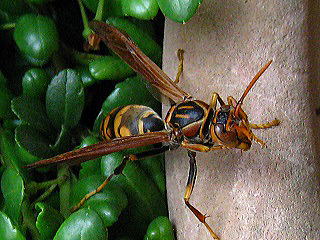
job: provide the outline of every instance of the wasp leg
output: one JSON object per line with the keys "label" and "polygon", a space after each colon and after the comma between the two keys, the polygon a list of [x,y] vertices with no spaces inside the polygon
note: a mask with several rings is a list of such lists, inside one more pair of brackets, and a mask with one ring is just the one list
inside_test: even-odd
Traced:
{"label": "wasp leg", "polygon": [[250,123],[250,127],[253,129],[263,129],[270,128],[276,126],[278,126],[280,124],[280,120],[276,119],[273,120],[273,121],[261,124],[254,124]]}
{"label": "wasp leg", "polygon": [[218,93],[214,92],[213,91],[211,101],[209,106],[210,106],[211,109],[216,110],[217,101],[219,101],[219,104],[222,106],[226,104],[224,102]]}
{"label": "wasp leg", "polygon": [[91,192],[85,195],[78,204],[71,209],[72,213],[73,212],[77,210],[82,206],[84,205],[85,201],[86,201],[91,197],[97,193],[99,193],[111,180],[114,176],[122,174],[123,170],[128,162],[130,161],[134,161],[153,156],[160,154],[168,150],[169,150],[169,146],[163,146],[160,148],[158,148],[143,152],[135,154],[131,154],[127,156],[125,156],[120,164],[108,178],[97,188]]}
{"label": "wasp leg", "polygon": [[179,60],[178,71],[176,75],[176,77],[174,81],[174,83],[179,83],[179,80],[181,75],[183,71],[183,65],[184,57],[183,53],[184,55],[184,50],[182,49],[178,49],[177,54]]}
{"label": "wasp leg", "polygon": [[189,173],[184,199],[186,205],[198,219],[199,221],[205,225],[211,236],[215,239],[219,240],[219,238],[214,232],[211,228],[206,222],[205,220],[207,216],[204,215],[192,205],[190,204],[189,200],[192,193],[196,178],[197,170],[196,161],[195,156],[196,158],[196,153],[192,151],[188,151],[189,161],[190,164]]}
{"label": "wasp leg", "polygon": [[211,146],[207,146],[202,144],[192,143],[190,143],[186,141],[182,141],[181,146],[181,147],[185,148],[189,150],[203,152],[209,152],[209,151],[225,149],[226,147],[222,145]]}

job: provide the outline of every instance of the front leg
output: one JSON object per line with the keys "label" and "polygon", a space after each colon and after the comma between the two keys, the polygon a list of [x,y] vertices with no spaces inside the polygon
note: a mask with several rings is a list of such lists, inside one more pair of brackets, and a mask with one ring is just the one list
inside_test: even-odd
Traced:
{"label": "front leg", "polygon": [[216,110],[217,101],[219,101],[219,104],[222,106],[226,105],[225,104],[224,102],[218,93],[214,92],[213,91],[212,96],[210,103],[209,108],[214,110],[215,112]]}
{"label": "front leg", "polygon": [[189,150],[201,152],[207,152],[215,150],[227,149],[225,148],[228,148],[222,145],[207,146],[202,144],[195,143],[191,143],[185,140],[183,140],[181,144],[181,147],[185,148]]}

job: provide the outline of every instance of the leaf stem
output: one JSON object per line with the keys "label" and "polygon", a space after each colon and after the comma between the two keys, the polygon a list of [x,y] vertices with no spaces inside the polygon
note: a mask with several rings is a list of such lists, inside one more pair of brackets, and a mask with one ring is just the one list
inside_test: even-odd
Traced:
{"label": "leaf stem", "polygon": [[38,202],[41,202],[42,201],[50,195],[57,186],[57,184],[54,184],[52,185],[41,195],[31,204],[33,208],[33,206]]}
{"label": "leaf stem", "polygon": [[83,23],[83,27],[84,27],[83,33],[82,33],[84,38],[87,39],[87,38],[91,33],[92,32],[89,26],[88,22],[88,18],[86,14],[85,9],[83,5],[82,0],[77,0],[79,5],[80,10]]}
{"label": "leaf stem", "polygon": [[61,129],[59,135],[54,145],[51,147],[54,152],[59,152],[59,150],[63,144],[64,143],[64,139],[67,135],[68,131],[64,126],[63,124],[61,127]]}
{"label": "leaf stem", "polygon": [[98,21],[102,21],[103,19],[105,4],[105,0],[99,0],[97,9],[96,14],[94,19]]}
{"label": "leaf stem", "polygon": [[30,209],[30,205],[28,201],[28,200],[25,199],[22,203],[21,211],[23,219],[23,226],[25,226],[30,232],[32,236],[32,239],[36,240],[40,240],[40,234],[35,224],[36,220],[33,214],[32,209],[31,207]]}
{"label": "leaf stem", "polygon": [[71,54],[76,63],[83,65],[88,65],[90,62],[102,57],[103,56],[89,53],[85,53],[74,50]]}
{"label": "leaf stem", "polygon": [[54,185],[60,184],[64,182],[67,178],[67,175],[64,175],[60,176],[55,179],[48,181],[37,183],[39,182],[30,182],[26,187],[26,192],[28,192],[28,194],[33,194],[40,190],[44,189],[49,188]]}
{"label": "leaf stem", "polygon": [[60,189],[60,212],[65,218],[69,216],[70,214],[70,200],[71,186],[70,173],[67,165],[62,165],[58,170],[58,177],[67,175],[68,177],[68,179],[59,185]]}

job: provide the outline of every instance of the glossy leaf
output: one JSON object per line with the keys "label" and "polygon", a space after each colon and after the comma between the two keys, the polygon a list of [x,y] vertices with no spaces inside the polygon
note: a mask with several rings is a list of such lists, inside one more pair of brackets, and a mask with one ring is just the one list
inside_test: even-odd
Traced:
{"label": "glossy leaf", "polygon": [[58,48],[58,33],[55,24],[49,17],[33,14],[29,14],[21,16],[16,24],[14,34],[14,38],[19,49],[25,54],[35,59],[48,60],[52,55]]}
{"label": "glossy leaf", "polygon": [[148,20],[152,19],[157,15],[159,8],[158,4],[156,0],[133,0],[135,1],[129,0],[122,0],[122,9],[125,15],[128,16],[134,17],[139,19]]}
{"label": "glossy leaf", "polygon": [[[79,177],[80,179],[85,178],[89,176],[99,174],[100,172],[100,164],[101,158],[100,158],[81,163],[81,169],[79,173]],[[99,141],[100,140],[93,136],[89,136],[82,140],[82,141],[80,145],[79,144],[79,148],[82,148],[93,144],[99,142]]]}
{"label": "glossy leaf", "polygon": [[36,222],[36,226],[40,234],[42,240],[51,239],[54,237],[55,233],[61,224],[64,220],[63,216],[56,210],[44,203],[40,202],[35,205],[36,210],[39,212],[37,218]]}
{"label": "glossy leaf", "polygon": [[[129,223],[126,226],[128,231],[142,237],[143,236],[150,221],[157,216],[166,214],[166,205],[165,200],[153,182],[137,164],[133,162],[129,162],[124,169],[123,174],[116,176],[112,180],[115,184],[119,184],[123,189],[128,197],[129,201],[128,209],[130,209],[130,219],[126,219]],[[111,154],[102,157],[101,166],[104,176],[109,176],[122,160],[125,154],[119,152]]]}
{"label": "glossy leaf", "polygon": [[164,197],[166,193],[165,191],[166,185],[165,177],[165,173],[163,165],[164,161],[164,154],[161,154],[156,156],[147,158],[140,161],[139,160],[139,164],[143,169],[150,177],[156,185]]}
{"label": "glossy leaf", "polygon": [[184,23],[188,21],[195,13],[199,6],[202,2],[202,0],[157,0],[160,8],[164,15],[174,21]]}
{"label": "glossy leaf", "polygon": [[97,9],[98,3],[99,0],[84,0],[82,1],[85,6],[93,12],[95,13]]}
{"label": "glossy leaf", "polygon": [[88,66],[84,66],[84,67],[77,68],[76,71],[79,73],[83,83],[84,87],[87,87],[93,85],[96,81],[96,79],[91,75],[89,71]]}
{"label": "glossy leaf", "polygon": [[7,167],[11,167],[21,171],[20,166],[22,165],[21,160],[17,151],[13,133],[12,132],[8,130],[4,130],[0,129],[0,147],[2,155],[2,160],[5,166]]}
{"label": "glossy leaf", "polygon": [[47,63],[48,59],[46,58],[36,58],[30,55],[26,54],[22,54],[24,59],[30,64],[33,66],[37,67],[41,67]]}
{"label": "glossy leaf", "polygon": [[[74,205],[77,204],[83,197],[86,194],[96,189],[105,179],[102,175],[92,175],[82,179],[81,179],[74,184],[72,190],[71,202],[73,206]],[[115,185],[114,183],[110,183],[110,185],[102,190],[102,193],[107,194],[103,196],[106,197],[107,195],[110,202],[112,199],[116,199],[121,208],[125,208],[127,204],[127,198],[119,186]],[[101,199],[101,197],[97,196],[93,196],[92,199]],[[114,195],[117,195],[117,198],[114,197]]]}
{"label": "glossy leaf", "polygon": [[14,116],[11,111],[10,104],[11,106],[11,100],[13,97],[12,93],[5,87],[4,86],[0,88],[0,119],[9,119],[13,117]]}
{"label": "glossy leaf", "polygon": [[40,160],[40,158],[34,155],[33,155],[28,151],[20,145],[20,147],[17,143],[16,148],[22,162],[26,164],[30,164]]}
{"label": "glossy leaf", "polygon": [[52,79],[51,83],[49,84],[46,96],[46,103],[47,113],[49,117],[55,126],[58,130],[63,125],[65,129],[69,129],[73,127],[79,122],[83,108],[84,104],[84,92],[82,80],[75,70],[67,69],[62,71]]}
{"label": "glossy leaf", "polygon": [[[86,201],[84,207],[87,207],[96,211],[99,215],[103,221],[105,227],[108,227],[112,225],[117,221],[119,216],[128,203],[127,197],[120,187],[110,182],[101,192],[96,194]],[[82,179],[75,183],[72,190],[72,205],[74,205],[80,201],[84,195],[96,189],[103,182],[104,178],[100,175],[93,175]]]}
{"label": "glossy leaf", "polygon": [[11,240],[24,240],[26,239],[19,230],[20,229],[16,228],[10,219],[6,214],[1,211],[0,212],[0,226],[1,224],[0,233],[0,239]]}
{"label": "glossy leaf", "polygon": [[91,74],[95,79],[102,80],[119,80],[130,76],[134,74],[134,71],[125,63],[119,58],[115,56],[104,56],[104,57],[97,59],[93,61],[89,64],[89,70]]}
{"label": "glossy leaf", "polygon": [[53,240],[93,240],[91,239],[98,240],[103,240],[107,239],[107,230],[104,226],[102,220],[97,213],[93,210],[87,208],[83,208],[72,214],[64,221],[58,230]]}
{"label": "glossy leaf", "polygon": [[[16,128],[15,135],[15,139],[18,145],[29,153],[35,156],[43,158],[48,158],[46,157],[52,156],[53,152],[51,148],[50,147],[50,142],[46,136],[42,133],[36,129],[30,126],[26,125],[21,125]],[[28,159],[24,159],[25,163],[29,163]],[[36,158],[33,160],[37,160]],[[31,160],[32,162],[32,157]]]}
{"label": "glossy leaf", "polygon": [[47,118],[45,107],[43,103],[39,100],[26,96],[21,96],[12,100],[11,106],[12,110],[24,124],[27,124],[43,132],[44,133],[49,132],[47,133],[53,132],[53,127],[48,117]]}
{"label": "glossy leaf", "polygon": [[39,98],[45,95],[50,79],[48,73],[44,70],[40,68],[32,68],[27,71],[24,75],[22,80],[23,94],[34,98]]}
{"label": "glossy leaf", "polygon": [[20,216],[20,214],[21,206],[24,195],[24,186],[22,177],[19,174],[16,170],[10,167],[8,167],[4,172],[1,179],[1,189],[4,199],[4,211],[13,221],[17,223]]}
{"label": "glossy leaf", "polygon": [[152,221],[148,227],[147,232],[144,238],[144,240],[173,240],[175,239],[174,236],[173,228],[169,219],[167,219],[169,218],[164,216],[160,216],[158,217]]}

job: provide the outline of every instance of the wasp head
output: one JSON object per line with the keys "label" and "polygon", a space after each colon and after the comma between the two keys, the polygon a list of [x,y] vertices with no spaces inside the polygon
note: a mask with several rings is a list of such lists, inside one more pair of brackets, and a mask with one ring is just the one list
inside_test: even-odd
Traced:
{"label": "wasp head", "polygon": [[216,112],[215,116],[211,125],[210,128],[211,137],[220,144],[228,148],[236,148],[241,149],[245,151],[250,149],[252,141],[255,138],[251,130],[246,113],[241,109],[236,110],[235,106],[231,104],[228,105],[224,105],[219,108]]}
{"label": "wasp head", "polygon": [[215,115],[210,126],[210,134],[212,139],[227,148],[237,148],[245,151],[250,149],[253,140],[254,140],[262,145],[266,145],[263,141],[256,137],[252,131],[248,119],[247,115],[241,107],[244,99],[247,95],[258,79],[262,74],[268,67],[272,63],[272,59],[259,71],[251,81],[245,90],[238,102],[232,97],[228,97],[228,104],[223,103],[219,109],[215,113]]}

